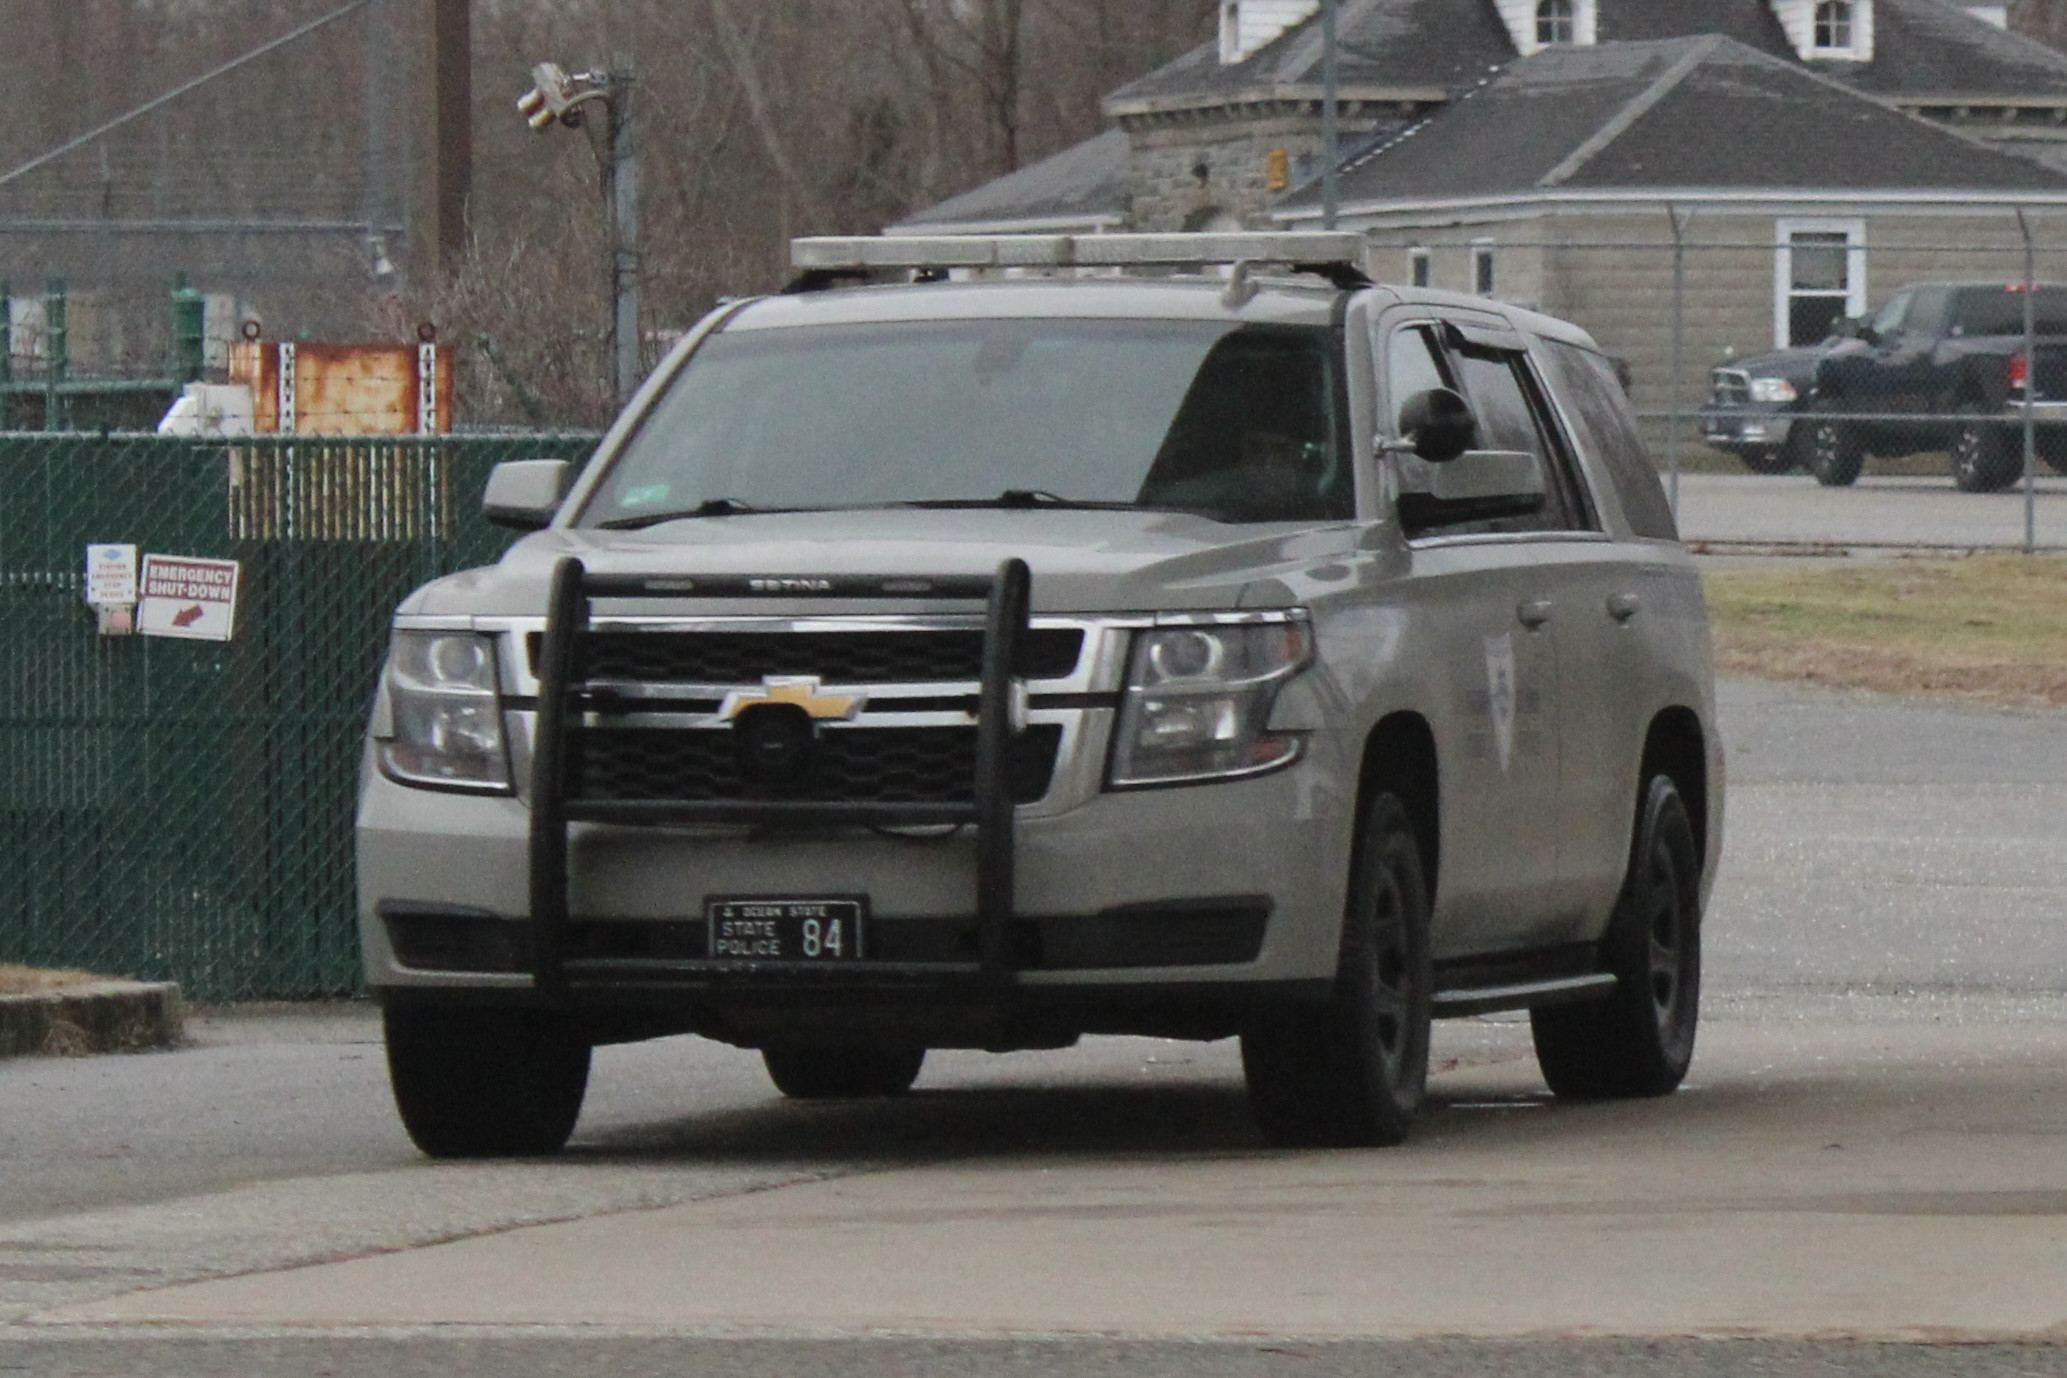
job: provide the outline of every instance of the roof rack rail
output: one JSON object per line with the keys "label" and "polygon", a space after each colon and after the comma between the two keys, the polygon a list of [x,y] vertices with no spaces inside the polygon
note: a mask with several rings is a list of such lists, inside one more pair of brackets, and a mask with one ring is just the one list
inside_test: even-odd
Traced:
{"label": "roof rack rail", "polygon": [[1023,269],[1174,267],[1214,267],[1246,262],[1283,265],[1316,273],[1339,285],[1362,277],[1363,237],[1356,232],[1254,232],[1250,233],[1147,234],[816,237],[792,240],[792,265],[807,277],[830,281],[830,275],[876,270]]}

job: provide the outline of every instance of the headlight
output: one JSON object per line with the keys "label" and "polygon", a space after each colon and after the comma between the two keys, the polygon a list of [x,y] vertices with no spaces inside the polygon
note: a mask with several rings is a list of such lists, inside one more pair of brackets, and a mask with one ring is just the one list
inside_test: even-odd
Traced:
{"label": "headlight", "polygon": [[508,790],[510,777],[502,730],[494,640],[469,632],[396,631],[385,678],[395,735],[376,744],[381,767],[393,779],[410,784],[478,790]]}
{"label": "headlight", "polygon": [[1784,403],[1794,401],[1798,395],[1795,386],[1785,378],[1775,377],[1758,377],[1750,380],[1750,395],[1754,401],[1764,403]]}
{"label": "headlight", "polygon": [[1311,628],[1303,619],[1265,623],[1158,628],[1136,635],[1110,771],[1110,786],[1120,788],[1237,777],[1268,771],[1297,759],[1301,738],[1265,730],[1280,688],[1312,662]]}

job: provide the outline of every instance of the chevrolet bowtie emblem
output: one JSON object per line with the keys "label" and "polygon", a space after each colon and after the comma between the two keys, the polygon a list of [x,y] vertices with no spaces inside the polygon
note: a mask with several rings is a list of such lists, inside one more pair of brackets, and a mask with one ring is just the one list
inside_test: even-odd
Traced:
{"label": "chevrolet bowtie emblem", "polygon": [[821,682],[816,676],[766,676],[759,689],[733,690],[723,700],[718,715],[721,721],[731,722],[748,709],[764,706],[792,706],[802,709],[812,720],[853,720],[867,703],[864,695],[823,695],[818,692]]}

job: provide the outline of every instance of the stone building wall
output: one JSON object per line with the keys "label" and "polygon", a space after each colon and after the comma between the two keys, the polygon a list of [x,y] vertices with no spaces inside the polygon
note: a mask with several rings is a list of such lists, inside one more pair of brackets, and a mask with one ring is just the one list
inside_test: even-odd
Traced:
{"label": "stone building wall", "polygon": [[[1173,232],[1221,227],[1225,216],[1246,229],[1274,229],[1268,210],[1286,195],[1320,176],[1322,139],[1319,119],[1306,102],[1283,102],[1282,108],[1134,117],[1121,121],[1132,145],[1129,229],[1145,232]],[[1341,118],[1340,146],[1347,149],[1402,129],[1411,117],[1388,108],[1381,113],[1351,107]],[[1273,163],[1283,172],[1283,186],[1272,186]]]}

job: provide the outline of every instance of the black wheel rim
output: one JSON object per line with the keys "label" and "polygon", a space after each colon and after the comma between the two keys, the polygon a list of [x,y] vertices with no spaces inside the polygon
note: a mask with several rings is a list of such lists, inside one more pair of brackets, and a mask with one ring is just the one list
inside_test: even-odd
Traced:
{"label": "black wheel rim", "polygon": [[1818,423],[1811,437],[1811,461],[1818,476],[1835,472],[1839,456],[1839,447],[1836,427],[1830,423]]}
{"label": "black wheel rim", "polygon": [[1661,844],[1654,847],[1645,872],[1640,898],[1648,949],[1648,983],[1654,1014],[1661,1029],[1671,1029],[1675,1024],[1683,992],[1686,936],[1677,865],[1669,849]]}
{"label": "black wheel rim", "polygon": [[1978,472],[1981,442],[1977,432],[1972,427],[1965,427],[1957,433],[1952,451],[1952,462],[1956,476],[1971,481]]}
{"label": "black wheel rim", "polygon": [[1408,1045],[1412,1027],[1410,983],[1412,967],[1405,905],[1396,879],[1388,868],[1380,874],[1373,899],[1371,969],[1371,1009],[1376,1043],[1387,1085],[1397,1087],[1401,1083],[1410,1049]]}

